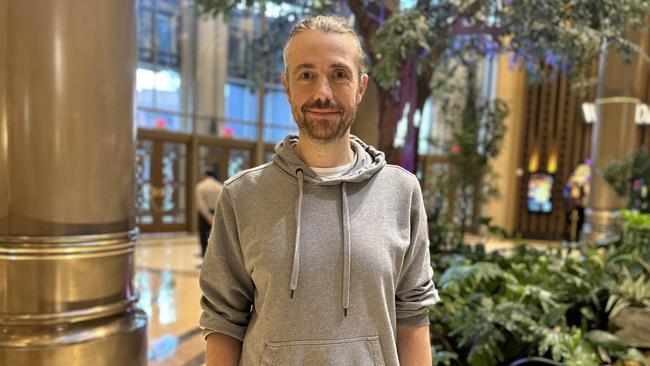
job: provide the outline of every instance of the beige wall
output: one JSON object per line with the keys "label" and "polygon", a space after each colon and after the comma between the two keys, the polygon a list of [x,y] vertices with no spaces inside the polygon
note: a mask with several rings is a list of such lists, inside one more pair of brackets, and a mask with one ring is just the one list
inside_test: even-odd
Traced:
{"label": "beige wall", "polygon": [[516,221],[516,215],[517,195],[521,178],[517,176],[517,169],[521,167],[521,154],[523,130],[523,120],[525,116],[526,90],[526,72],[518,67],[510,68],[507,54],[499,58],[497,77],[497,86],[496,97],[507,103],[510,113],[505,122],[507,130],[500,155],[492,161],[491,166],[498,176],[496,183],[496,187],[500,193],[500,197],[489,201],[483,207],[483,216],[492,217],[492,224],[502,227],[509,233],[514,232]]}
{"label": "beige wall", "polygon": [[377,147],[379,140],[379,101],[377,88],[373,81],[369,81],[367,90],[360,105],[357,117],[351,128],[351,133],[357,136],[370,145]]}

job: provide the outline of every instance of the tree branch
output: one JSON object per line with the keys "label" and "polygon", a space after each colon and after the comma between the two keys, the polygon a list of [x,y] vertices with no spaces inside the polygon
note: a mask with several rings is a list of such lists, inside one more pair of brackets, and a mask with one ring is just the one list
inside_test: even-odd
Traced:
{"label": "tree branch", "polygon": [[448,33],[449,36],[471,35],[478,34],[486,34],[491,36],[493,40],[501,45],[500,37],[502,33],[506,28],[502,26],[497,27],[495,26],[489,26],[483,23],[474,24],[469,26],[464,25],[461,18],[456,18],[449,28]]}
{"label": "tree branch", "polygon": [[[372,40],[378,32],[383,24],[377,20],[388,19],[393,13],[388,9],[375,3],[365,4],[363,0],[348,0],[347,2],[349,7],[354,15],[358,26],[364,48],[369,56],[372,64],[376,64],[377,62],[376,54],[372,48],[370,40]],[[373,14],[380,14],[379,17]]]}

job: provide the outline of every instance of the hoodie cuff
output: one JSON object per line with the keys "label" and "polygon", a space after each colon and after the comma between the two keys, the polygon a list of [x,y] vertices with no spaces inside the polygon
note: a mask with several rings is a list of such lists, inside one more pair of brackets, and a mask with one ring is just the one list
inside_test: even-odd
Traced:
{"label": "hoodie cuff", "polygon": [[424,326],[428,326],[430,323],[428,315],[428,311],[426,311],[421,314],[420,314],[406,318],[400,318],[396,319],[397,324],[400,325],[416,326],[419,327]]}
{"label": "hoodie cuff", "polygon": [[208,336],[214,333],[218,333],[226,335],[236,339],[243,343],[243,336],[240,336],[239,333],[235,332],[231,332],[223,330],[215,330],[204,328],[202,330],[202,334],[203,338],[207,341]]}
{"label": "hoodie cuff", "polygon": [[200,320],[200,325],[202,332],[203,337],[207,340],[208,335],[215,333],[219,333],[235,338],[242,342],[246,333],[247,327],[238,326],[229,322],[222,318],[217,316],[209,317],[204,313]]}

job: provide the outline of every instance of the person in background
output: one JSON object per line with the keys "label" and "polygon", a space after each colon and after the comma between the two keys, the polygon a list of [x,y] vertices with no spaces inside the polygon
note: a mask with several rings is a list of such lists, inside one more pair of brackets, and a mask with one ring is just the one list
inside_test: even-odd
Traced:
{"label": "person in background", "polygon": [[216,175],[213,171],[205,170],[203,179],[197,184],[195,190],[196,204],[196,208],[198,212],[198,228],[201,247],[201,254],[204,258],[206,251],[209,237],[212,225],[214,212],[220,195],[224,186],[217,180]]}

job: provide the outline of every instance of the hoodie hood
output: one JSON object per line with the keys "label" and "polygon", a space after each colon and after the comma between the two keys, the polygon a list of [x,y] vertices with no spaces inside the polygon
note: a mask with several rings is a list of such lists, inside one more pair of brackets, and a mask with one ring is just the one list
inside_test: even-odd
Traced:
{"label": "hoodie hood", "polygon": [[353,168],[341,176],[330,178],[320,177],[302,161],[298,157],[295,149],[299,141],[299,137],[295,135],[289,135],[276,146],[276,152],[272,161],[288,174],[296,178],[297,183],[298,197],[295,204],[295,217],[296,227],[291,275],[289,286],[289,297],[293,299],[294,293],[298,287],[300,268],[301,226],[302,201],[304,192],[303,187],[304,183],[322,185],[341,185],[341,191],[342,247],[343,257],[342,280],[342,306],[344,315],[347,316],[350,302],[351,264],[351,232],[347,190],[346,186],[348,182],[361,182],[370,178],[386,164],[383,153],[366,144],[355,136],[350,135],[350,145],[355,150],[357,158]]}
{"label": "hoodie hood", "polygon": [[289,135],[276,145],[275,149],[276,153],[273,157],[273,162],[277,164],[283,171],[292,176],[298,178],[298,171],[302,171],[303,175],[302,179],[307,183],[314,184],[333,185],[345,182],[359,182],[367,180],[386,165],[384,153],[377,150],[373,147],[364,143],[360,138],[350,134],[350,144],[356,153],[357,158],[354,167],[343,175],[335,178],[324,178],[319,176],[311,169],[297,156],[295,148],[299,141],[298,135]]}

